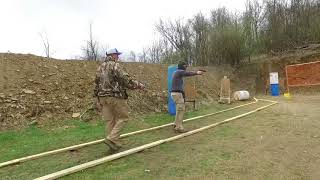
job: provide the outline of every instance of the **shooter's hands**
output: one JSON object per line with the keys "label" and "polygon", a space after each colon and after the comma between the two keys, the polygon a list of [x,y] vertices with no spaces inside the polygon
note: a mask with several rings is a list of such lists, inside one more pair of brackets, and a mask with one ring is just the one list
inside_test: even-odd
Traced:
{"label": "shooter's hands", "polygon": [[201,75],[205,72],[202,71],[197,71],[197,75]]}
{"label": "shooter's hands", "polygon": [[145,89],[145,85],[143,83],[139,82],[138,89],[143,90]]}

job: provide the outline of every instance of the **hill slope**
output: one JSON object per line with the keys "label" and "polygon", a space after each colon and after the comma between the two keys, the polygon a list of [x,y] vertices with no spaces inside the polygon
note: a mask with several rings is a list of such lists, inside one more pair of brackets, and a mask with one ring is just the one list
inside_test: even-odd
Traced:
{"label": "hill slope", "polygon": [[[33,55],[15,54],[10,54],[4,53],[0,55],[0,130],[21,128],[33,122],[40,123],[56,123],[60,121],[72,118],[72,113],[82,113],[92,106],[95,100],[93,97],[94,80],[95,72],[100,62],[88,61],[46,59],[46,58]],[[320,45],[312,45],[294,51],[281,54],[268,55],[257,57],[250,62],[243,63],[240,67],[232,68],[228,66],[208,67],[204,67],[207,71],[206,75],[189,78],[186,83],[196,87],[196,98],[198,103],[206,101],[213,101],[218,99],[220,79],[226,75],[231,79],[232,92],[239,90],[249,90],[252,95],[265,92],[267,80],[269,76],[268,72],[279,71],[280,79],[284,80],[284,65],[320,60]],[[129,73],[147,85],[146,91],[129,91],[129,105],[131,109],[131,114],[144,114],[152,112],[163,112],[167,111],[167,69],[168,65],[135,63],[122,63]],[[90,111],[86,118],[91,119],[95,119],[99,117],[95,111]],[[283,93],[285,89],[284,84],[280,84]],[[194,70],[198,68],[189,68]]]}

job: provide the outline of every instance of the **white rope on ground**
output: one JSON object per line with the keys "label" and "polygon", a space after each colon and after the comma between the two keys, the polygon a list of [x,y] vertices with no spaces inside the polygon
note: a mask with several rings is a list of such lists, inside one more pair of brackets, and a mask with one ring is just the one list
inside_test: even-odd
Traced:
{"label": "white rope on ground", "polygon": [[[45,152],[20,158],[0,163],[0,168],[7,166],[24,162],[55,154],[73,150],[96,144],[103,143],[105,139],[100,139],[93,141],[89,142],[71,146],[63,148]],[[218,114],[232,110],[242,107],[257,103],[259,101],[255,98],[254,97],[254,102],[249,103],[230,108],[216,112],[204,115],[186,119],[182,122],[186,122],[206,117]],[[175,123],[170,123],[166,124],[150,128],[140,130],[124,134],[123,134],[119,137],[122,138],[142,133],[154,130],[160,129],[166,127],[171,126]]]}
{"label": "white rope on ground", "polygon": [[95,160],[79,165],[69,168],[50,174],[40,177],[34,180],[50,180],[65,176],[82,170],[102,164],[123,157],[151,148],[167,142],[170,142],[188,136],[195,134],[213,127],[219,126],[219,125],[230,122],[243,117],[251,114],[266,108],[273,105],[277,104],[279,102],[274,102],[270,104],[256,109],[240,115],[230,118],[227,119],[223,121],[206,126],[178,135],[174,136],[170,138],[160,140],[140,146],[115,154],[99,159]]}

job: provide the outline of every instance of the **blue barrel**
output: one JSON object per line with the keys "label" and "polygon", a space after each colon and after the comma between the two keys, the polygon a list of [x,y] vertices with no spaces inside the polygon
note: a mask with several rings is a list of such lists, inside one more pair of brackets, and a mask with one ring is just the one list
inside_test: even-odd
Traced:
{"label": "blue barrel", "polygon": [[171,96],[170,93],[170,92],[172,88],[172,80],[174,72],[177,70],[177,66],[175,65],[171,66],[169,66],[168,69],[168,110],[169,114],[174,115],[176,114],[176,107],[174,101]]}
{"label": "blue barrel", "polygon": [[279,88],[279,84],[271,84],[271,95],[274,96],[279,96],[280,95]]}

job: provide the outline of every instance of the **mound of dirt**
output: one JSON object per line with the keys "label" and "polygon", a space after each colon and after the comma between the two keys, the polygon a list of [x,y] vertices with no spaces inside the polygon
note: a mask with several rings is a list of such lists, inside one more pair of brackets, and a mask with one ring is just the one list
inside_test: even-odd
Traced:
{"label": "mound of dirt", "polygon": [[[0,54],[0,130],[22,128],[30,124],[57,123],[60,121],[77,117],[92,106],[95,100],[93,96],[94,80],[95,72],[100,62],[86,61],[49,59],[33,55],[15,54],[6,54]],[[145,91],[129,91],[129,105],[131,109],[131,114],[143,114],[153,112],[160,112],[167,111],[167,65],[135,63],[122,63],[127,71],[137,79],[145,83],[147,87]],[[188,82],[195,83],[197,90],[197,102],[218,99],[219,83],[218,79],[227,74],[224,69],[215,68],[211,68],[206,68],[208,71],[206,75],[189,79]],[[93,111],[85,118],[96,119],[99,117],[97,113]]]}
{"label": "mound of dirt", "polygon": [[[59,125],[59,121],[61,121],[73,118],[77,118],[87,111],[83,119],[87,120],[94,119],[98,119],[99,116],[93,107],[95,100],[93,93],[95,72],[98,66],[102,62],[89,61],[67,60],[48,59],[43,57],[27,54],[0,53],[0,130],[9,129],[17,129],[32,124],[53,123]],[[288,64],[302,63],[306,62],[315,61],[320,59],[320,46],[313,45],[288,52],[280,54],[263,55],[239,66],[234,68],[226,66],[189,68],[194,71],[199,68],[207,70],[206,75],[188,78],[186,83],[196,88],[196,97],[197,103],[203,103],[206,101],[213,101],[218,99],[220,87],[220,79],[224,76],[228,76],[231,81],[231,91],[248,90],[253,97],[257,93],[266,93],[268,85],[269,72],[279,71],[281,91],[285,92],[285,74],[284,67]],[[167,111],[167,100],[168,96],[167,87],[167,71],[168,65],[156,64],[132,63],[122,63],[126,70],[137,79],[145,83],[147,87],[145,91],[129,91],[129,105],[131,109],[131,115],[144,114],[152,112],[163,112]]]}

